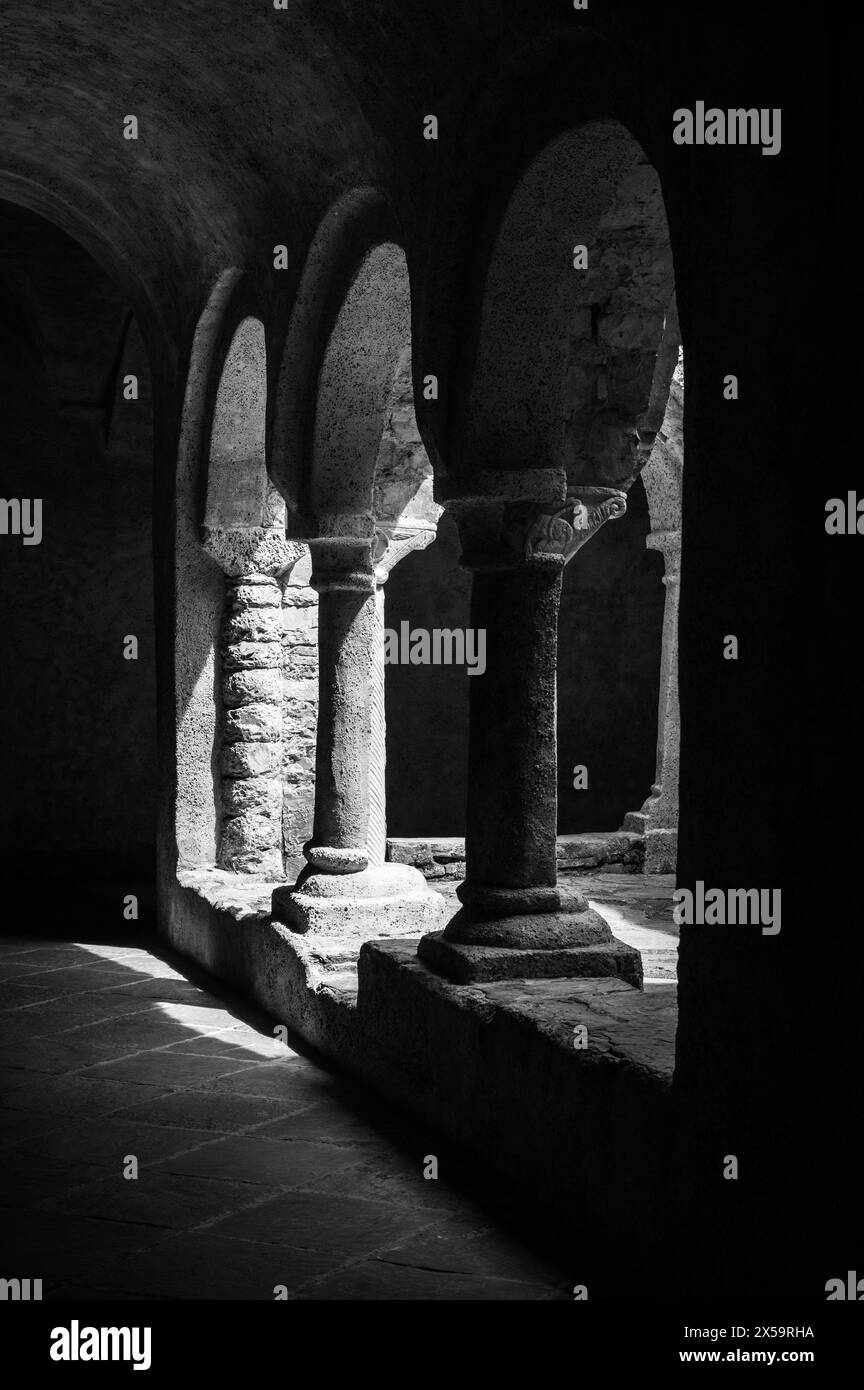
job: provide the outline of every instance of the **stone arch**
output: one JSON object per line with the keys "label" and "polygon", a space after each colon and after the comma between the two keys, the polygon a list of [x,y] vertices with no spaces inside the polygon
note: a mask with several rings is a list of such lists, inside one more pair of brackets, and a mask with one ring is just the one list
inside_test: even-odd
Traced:
{"label": "stone arch", "polygon": [[[672,254],[659,177],[635,139],[619,121],[593,119],[557,136],[531,160],[514,187],[488,261],[463,416],[454,463],[460,471],[557,467],[566,469],[570,481],[626,489],[644,461],[639,449],[658,427],[674,363],[668,352],[659,354],[675,293]],[[667,381],[655,382],[658,364]]]}
{"label": "stone arch", "polygon": [[[272,428],[271,474],[302,531],[317,513],[371,511],[372,480],[388,401],[399,357],[410,342],[410,299],[404,255],[398,247],[398,230],[385,200],[374,189],[356,189],[340,198],[324,217],[311,244],[291,318],[279,372]],[[386,334],[373,316],[376,307],[382,310],[392,331]],[[328,424],[322,419],[329,405],[333,418]],[[334,450],[330,459],[322,457],[326,448]]]}
{"label": "stone arch", "polygon": [[59,227],[81,245],[128,298],[145,344],[156,380],[160,361],[173,359],[172,338],[165,325],[160,307],[136,268],[149,263],[133,230],[117,210],[92,188],[83,188],[79,183],[68,189],[56,170],[45,170],[27,163],[15,168],[0,169],[0,199],[27,209]]}
{"label": "stone arch", "polygon": [[[176,584],[175,683],[177,792],[174,813],[176,851],[181,869],[211,868],[218,860],[222,811],[220,649],[225,603],[226,573],[232,566],[232,524],[255,515],[255,496],[263,497],[264,490],[253,481],[255,470],[263,465],[260,447],[261,387],[255,385],[255,428],[244,436],[237,385],[242,379],[242,350],[261,355],[258,334],[242,334],[232,362],[231,348],[240,326],[257,313],[244,271],[230,266],[219,275],[198,321],[190,354],[179,436],[176,490]],[[231,504],[231,459],[244,479],[245,508]],[[215,468],[211,469],[210,452],[216,422]],[[231,363],[223,385],[225,362]]]}
{"label": "stone arch", "polygon": [[[414,409],[411,352],[411,301],[408,268],[396,226],[383,199],[371,190],[358,190],[341,199],[325,217],[311,248],[287,337],[272,427],[271,474],[289,505],[288,533],[311,543],[312,556],[296,567],[292,601],[298,608],[287,635],[286,677],[297,696],[291,699],[290,720],[298,747],[292,760],[286,755],[286,860],[291,846],[298,867],[300,824],[311,833],[309,733],[313,724],[309,701],[310,585],[319,590],[323,571],[372,565],[376,595],[375,635],[369,639],[371,708],[366,714],[369,751],[363,750],[361,778],[368,784],[368,861],[382,865],[386,854],[384,675],[384,584],[396,561],[433,540],[439,510],[432,496],[432,468],[418,431]],[[298,638],[300,667],[295,672],[292,648]]]}

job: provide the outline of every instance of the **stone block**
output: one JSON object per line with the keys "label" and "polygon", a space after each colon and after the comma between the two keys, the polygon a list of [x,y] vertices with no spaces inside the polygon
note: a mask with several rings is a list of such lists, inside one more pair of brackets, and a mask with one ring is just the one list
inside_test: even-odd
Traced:
{"label": "stone block", "polygon": [[473,984],[509,979],[589,978],[619,978],[641,989],[643,978],[641,955],[635,949],[618,942],[555,949],[507,948],[465,945],[448,941],[440,931],[424,936],[418,944],[418,958],[439,974],[458,984]]}
{"label": "stone block", "polygon": [[224,777],[231,778],[241,778],[252,777],[277,771],[281,762],[282,748],[280,742],[256,742],[254,743],[237,743],[223,747],[221,757],[221,770]]}
{"label": "stone block", "polygon": [[427,886],[422,875],[409,866],[385,865],[368,868],[358,873],[336,874],[313,873],[301,878],[294,887],[282,886],[273,891],[273,917],[300,933],[310,932],[344,940],[361,941],[383,937],[416,937],[443,926],[451,910],[445,899]]}
{"label": "stone block", "polygon": [[263,584],[243,584],[235,587],[232,597],[232,606],[238,609],[252,608],[281,608],[282,596],[279,586],[273,582]]}
{"label": "stone block", "polygon": [[229,708],[253,702],[276,704],[282,701],[282,677],[278,666],[272,666],[266,669],[239,670],[223,677],[223,698],[225,705]]}
{"label": "stone block", "polygon": [[645,839],[645,849],[644,872],[648,874],[655,873],[675,873],[677,861],[677,830],[648,830]]}
{"label": "stone block", "polygon": [[281,836],[278,823],[269,817],[250,811],[223,821],[220,849],[220,859],[225,867],[233,867],[232,861],[237,857],[250,854],[265,855],[274,850],[281,852]]}
{"label": "stone block", "polygon": [[249,642],[253,643],[266,642],[277,644],[281,641],[282,627],[282,613],[280,609],[264,608],[243,608],[232,612],[226,619],[223,625],[224,640],[232,645],[241,642]]}
{"label": "stone block", "polygon": [[282,712],[278,705],[263,703],[245,704],[225,713],[224,735],[227,742],[246,741],[271,741],[280,739],[282,724]]}
{"label": "stone block", "polygon": [[296,702],[314,707],[317,711],[318,695],[318,680],[310,677],[296,677],[293,671],[286,671],[283,687],[284,698],[286,705],[290,702]]}
{"label": "stone block", "polygon": [[298,629],[304,632],[317,631],[317,607],[293,604],[288,604],[283,607],[282,614],[283,632],[290,633]]}
{"label": "stone block", "polygon": [[263,642],[241,641],[227,646],[223,652],[222,658],[223,670],[230,671],[264,668],[271,668],[279,661],[279,646],[272,642]]}
{"label": "stone block", "polygon": [[282,811],[283,793],[280,778],[271,776],[257,776],[249,778],[226,779],[222,786],[222,799],[223,813],[227,816],[238,816],[248,812],[278,820]]}

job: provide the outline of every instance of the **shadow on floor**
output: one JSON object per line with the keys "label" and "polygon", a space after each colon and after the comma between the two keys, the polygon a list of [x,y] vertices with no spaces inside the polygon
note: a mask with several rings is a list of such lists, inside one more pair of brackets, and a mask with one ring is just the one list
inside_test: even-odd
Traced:
{"label": "shadow on floor", "polygon": [[561,1249],[556,1216],[520,1198],[442,1136],[413,1124],[325,1062],[269,1018],[181,959],[131,921],[108,941],[96,900],[92,929],[75,943],[25,935],[0,938],[0,1141],[4,1170],[0,1215],[3,1278],[41,1279],[47,1299],[556,1300],[571,1298],[573,1285],[605,1282],[588,1250]]}

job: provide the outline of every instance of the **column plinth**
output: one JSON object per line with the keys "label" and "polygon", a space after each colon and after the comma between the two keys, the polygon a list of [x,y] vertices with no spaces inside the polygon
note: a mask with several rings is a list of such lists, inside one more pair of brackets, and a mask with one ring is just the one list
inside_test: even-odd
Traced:
{"label": "column plinth", "polygon": [[624,510],[624,495],[594,488],[589,501],[572,494],[561,504],[503,503],[497,510],[488,506],[454,506],[463,542],[462,564],[473,571],[471,625],[486,630],[486,672],[470,681],[466,877],[457,892],[463,905],[442,932],[422,938],[417,953],[426,963],[459,983],[510,977],[619,976],[641,985],[641,960],[637,952],[615,939],[603,917],[589,909],[583,894],[557,886],[557,769],[556,734],[557,624],[564,564],[602,524],[595,512],[603,507],[603,520]]}

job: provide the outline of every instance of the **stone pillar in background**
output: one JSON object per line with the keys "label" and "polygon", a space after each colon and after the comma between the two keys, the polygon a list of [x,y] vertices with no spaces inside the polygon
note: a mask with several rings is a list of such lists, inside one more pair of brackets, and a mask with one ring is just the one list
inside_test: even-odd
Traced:
{"label": "stone pillar in background", "polygon": [[307,546],[302,545],[299,558],[283,579],[282,603],[283,607],[283,687],[282,829],[286,879],[294,881],[304,865],[303,845],[311,838],[314,814],[315,758],[318,700],[318,597],[311,585],[311,557]]}
{"label": "stone pillar in background", "polygon": [[[606,922],[588,907],[584,895],[557,885],[556,677],[558,612],[564,564],[610,516],[620,515],[626,504],[625,495],[610,489],[582,489],[561,500],[534,502],[541,478],[529,471],[492,483],[507,486],[510,496],[460,500],[453,504],[463,543],[462,563],[473,572],[471,627],[486,630],[486,672],[469,679],[469,766],[466,829],[466,879],[456,891],[463,905],[441,933],[425,936],[417,953],[430,966],[460,983],[510,977],[619,976],[641,985],[640,954],[614,939]],[[542,473],[561,499],[565,484],[564,474]]]}
{"label": "stone pillar in background", "polygon": [[372,685],[377,649],[384,646],[379,624],[371,516],[327,517],[318,537],[309,540],[312,562],[311,585],[319,594],[318,621],[319,690],[316,748],[315,805],[312,837],[304,848],[307,863],[293,887],[278,887],[273,894],[273,914],[298,932],[312,930],[346,939],[409,934],[438,923],[447,909],[441,896],[428,888],[420,871],[403,865],[370,864],[368,851],[370,772],[372,744]]}
{"label": "stone pillar in background", "polygon": [[226,573],[226,596],[221,649],[221,679],[223,706],[222,741],[220,756],[222,821],[217,862],[220,868],[280,880],[283,876],[281,813],[282,701],[282,593],[278,578],[297,556],[298,547],[286,541],[284,531],[262,528],[205,529],[203,547]]}
{"label": "stone pillar in background", "polygon": [[681,543],[681,498],[683,467],[683,409],[684,401],[683,356],[679,351],[679,361],[674,373],[663,422],[642,475],[648,499],[652,528],[646,540],[647,547],[661,551],[665,564],[665,602],[662,634],[656,770],[651,790],[640,811],[628,813],[621,828],[645,835],[645,873],[675,873],[677,852],[680,721],[678,686],[678,625]]}
{"label": "stone pillar in background", "polygon": [[666,592],[662,635],[656,771],[650,794],[639,812],[628,813],[621,829],[640,832],[645,838],[645,873],[675,873],[677,853],[678,801],[680,722],[678,687],[678,621],[680,574],[680,531],[651,532],[646,545],[663,553],[665,564],[663,580]]}
{"label": "stone pillar in background", "polygon": [[376,620],[378,632],[374,646],[370,704],[371,734],[369,765],[369,823],[367,845],[369,864],[378,865],[385,863],[387,843],[386,788],[385,643],[384,637],[386,624],[385,584],[395,565],[411,552],[425,548],[436,538],[435,524],[430,523],[408,529],[398,526],[377,525],[374,552],[376,588]]}

